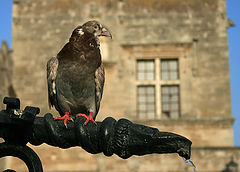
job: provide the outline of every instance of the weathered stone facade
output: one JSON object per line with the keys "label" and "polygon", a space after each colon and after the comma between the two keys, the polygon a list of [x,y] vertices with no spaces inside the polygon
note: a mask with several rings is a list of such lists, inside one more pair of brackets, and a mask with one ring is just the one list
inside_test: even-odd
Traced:
{"label": "weathered stone facade", "polygon": [[[2,41],[0,52],[0,86],[1,84],[0,91],[0,100],[2,101],[5,96],[9,96],[16,97],[12,82],[13,67],[12,50],[9,49],[7,43],[4,41]],[[4,107],[2,103],[1,102],[0,107],[2,109]]]}
{"label": "weathered stone facade", "polygon": [[[158,1],[152,0],[147,1],[139,0],[121,0],[117,1],[103,0],[85,1],[69,0],[15,0],[13,6],[13,32],[14,86],[18,95],[24,105],[40,106],[42,115],[49,111],[47,105],[46,68],[46,61],[58,52],[68,40],[72,30],[77,26],[90,19],[96,19],[108,27],[113,36],[113,40],[102,39],[101,44],[103,59],[106,70],[106,81],[101,109],[96,120],[101,120],[108,116],[112,116],[118,119],[123,117],[137,122],[156,127],[162,131],[168,131],[182,134],[193,141],[193,154],[192,159],[195,163],[199,171],[221,171],[232,157],[240,165],[240,150],[233,147],[233,133],[232,129],[233,119],[231,113],[227,33],[229,23],[226,17],[226,0],[162,0]],[[137,88],[138,82],[136,78],[137,60],[160,58],[170,59],[174,57],[179,59],[179,76],[181,116],[177,119],[163,119],[161,111],[157,113],[154,120],[140,120],[137,111]],[[142,157],[133,157],[128,160],[122,160],[117,157],[106,158],[101,155],[91,155],[82,151],[78,147],[67,150],[62,150],[44,145],[40,147],[34,147],[42,160],[46,171],[133,171],[139,172],[148,171],[186,171],[191,169],[175,155],[154,155]],[[56,111],[51,111],[56,115]]]}

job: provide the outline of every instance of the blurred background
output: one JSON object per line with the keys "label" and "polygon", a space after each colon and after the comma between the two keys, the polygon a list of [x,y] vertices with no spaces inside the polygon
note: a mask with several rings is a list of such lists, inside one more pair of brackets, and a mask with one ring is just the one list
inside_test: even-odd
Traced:
{"label": "blurred background", "polygon": [[[54,110],[49,111],[47,100],[46,65],[49,58],[56,55],[67,42],[74,28],[92,19],[98,20],[110,30],[113,36],[113,40],[101,39],[101,51],[106,72],[106,79],[101,109],[97,117],[99,121],[109,116],[119,119],[126,118],[138,123],[156,127],[161,131],[167,131],[177,133],[187,137],[193,142],[192,159],[199,172],[206,172],[239,171],[240,155],[239,112],[240,82],[238,78],[239,70],[239,55],[238,50],[240,34],[239,28],[240,16],[238,11],[240,2],[231,0],[98,0],[89,1],[84,0],[8,0],[0,2],[0,38],[2,42],[0,52],[0,101],[5,96],[20,97],[22,108],[28,105],[40,107],[42,115],[50,111],[55,115],[59,114]],[[92,155],[79,148],[72,148],[65,150],[51,147],[44,144],[37,147],[29,145],[36,151],[43,163],[44,171],[49,172],[72,171],[125,172],[175,172],[192,171],[191,167],[185,164],[177,154],[161,155],[149,155],[141,157],[136,156],[123,160],[116,156],[106,157],[102,154]],[[11,168],[20,171],[27,171],[22,162],[8,156],[0,161],[0,170]],[[0,103],[1,108],[5,107]]]}

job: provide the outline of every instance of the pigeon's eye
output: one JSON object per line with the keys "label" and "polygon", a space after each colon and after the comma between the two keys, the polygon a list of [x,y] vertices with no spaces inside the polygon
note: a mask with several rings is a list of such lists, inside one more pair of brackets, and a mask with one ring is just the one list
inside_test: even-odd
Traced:
{"label": "pigeon's eye", "polygon": [[99,28],[98,25],[94,25],[94,29],[97,30]]}

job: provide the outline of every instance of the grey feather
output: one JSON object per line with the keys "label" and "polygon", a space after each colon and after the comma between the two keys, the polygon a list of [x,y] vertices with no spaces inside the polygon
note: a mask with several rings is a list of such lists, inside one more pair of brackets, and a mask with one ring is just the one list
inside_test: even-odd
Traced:
{"label": "grey feather", "polygon": [[103,90],[105,79],[105,73],[103,65],[103,63],[101,63],[101,64],[98,68],[95,73],[95,77],[96,91],[96,110],[98,114],[98,112],[100,107],[100,103],[102,98]]}
{"label": "grey feather", "polygon": [[55,83],[56,79],[58,66],[58,61],[57,56],[56,58],[55,56],[51,58],[47,63],[47,76],[48,92],[48,100],[49,108],[51,108],[56,102],[56,81]]}

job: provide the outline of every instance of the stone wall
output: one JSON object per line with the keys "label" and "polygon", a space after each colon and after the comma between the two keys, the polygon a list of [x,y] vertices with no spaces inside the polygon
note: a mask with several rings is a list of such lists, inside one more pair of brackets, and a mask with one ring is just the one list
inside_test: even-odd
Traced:
{"label": "stone wall", "polygon": [[10,96],[14,97],[16,96],[15,93],[12,82],[13,67],[12,50],[9,49],[6,42],[4,41],[2,41],[2,43],[0,51],[0,83],[1,87],[0,88],[0,109],[2,109],[4,107],[2,103],[3,98],[6,96]]}
{"label": "stone wall", "polygon": [[[70,172],[74,171],[85,172],[170,172],[168,171],[181,172],[185,171],[188,172],[193,172],[192,167],[191,167],[183,161],[181,157],[176,154],[169,154],[157,155],[157,154],[141,156],[133,156],[128,159],[120,159],[118,156],[114,155],[110,157],[107,157],[102,154],[94,155],[88,153],[84,151],[80,148],[71,148],[66,150],[57,148],[54,148],[44,145],[41,148],[37,147],[32,147],[38,154],[43,163],[44,171],[49,172],[55,171],[62,172]],[[222,172],[225,168],[227,163],[228,163],[233,159],[236,163],[240,164],[240,147],[196,147],[192,149],[192,157],[191,159],[196,167],[196,170],[200,172]],[[20,161],[12,160],[12,164],[11,168],[19,169],[19,171],[23,171],[27,168]]]}

